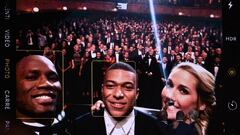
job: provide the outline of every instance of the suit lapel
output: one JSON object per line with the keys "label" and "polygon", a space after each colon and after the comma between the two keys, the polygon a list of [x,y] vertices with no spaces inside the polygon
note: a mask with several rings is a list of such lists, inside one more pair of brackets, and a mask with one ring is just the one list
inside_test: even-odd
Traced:
{"label": "suit lapel", "polygon": [[102,135],[106,135],[106,129],[104,119],[103,113],[102,115],[97,116],[99,117],[94,117],[95,120],[97,124],[93,126],[95,127],[92,129],[95,134]]}
{"label": "suit lapel", "polygon": [[140,114],[139,115],[138,111],[134,110],[135,112],[135,130],[134,128],[135,132],[135,135],[141,135],[139,134],[144,133],[144,128],[143,127],[145,126],[143,126]]}

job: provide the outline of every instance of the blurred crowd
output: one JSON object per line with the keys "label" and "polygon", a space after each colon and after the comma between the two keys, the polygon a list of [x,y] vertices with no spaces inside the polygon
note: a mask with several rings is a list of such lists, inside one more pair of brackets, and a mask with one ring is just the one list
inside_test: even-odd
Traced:
{"label": "blurred crowd", "polygon": [[90,103],[92,97],[97,100],[100,96],[100,86],[91,86],[91,65],[92,61],[103,61],[112,63],[120,61],[129,62],[133,62],[138,73],[139,81],[139,88],[142,93],[138,100],[139,106],[161,109],[161,98],[160,94],[162,89],[165,84],[165,80],[173,67],[178,64],[185,61],[199,64],[208,70],[216,76],[220,65],[222,52],[222,37],[221,24],[215,20],[213,23],[206,23],[200,19],[185,20],[180,18],[172,19],[165,18],[157,20],[157,27],[159,34],[160,44],[156,44],[152,23],[150,18],[139,15],[129,15],[108,15],[80,16],[55,22],[39,23],[38,27],[22,27],[17,30],[16,41],[17,50],[42,50],[42,54],[50,59],[56,66],[58,71],[64,75],[64,86],[66,102],[73,103]]}

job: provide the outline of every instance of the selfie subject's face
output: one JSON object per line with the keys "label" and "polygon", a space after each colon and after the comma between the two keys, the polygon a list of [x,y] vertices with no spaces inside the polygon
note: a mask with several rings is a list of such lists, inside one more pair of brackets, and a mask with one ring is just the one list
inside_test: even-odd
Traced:
{"label": "selfie subject's face", "polygon": [[57,73],[54,66],[49,60],[45,58],[45,59],[38,57],[33,57],[21,62],[21,66],[17,67],[16,71],[16,89],[17,87],[16,95],[17,107],[17,111],[24,115],[25,114],[32,114],[37,116],[41,116],[41,114],[44,114],[54,112],[56,108],[57,97],[60,91],[61,91],[61,87]]}
{"label": "selfie subject's face", "polygon": [[188,114],[192,109],[196,109],[197,105],[197,89],[196,91],[197,80],[193,75],[186,71],[181,69],[175,69],[177,70],[173,70],[170,75],[162,92],[162,100],[163,108],[165,107],[169,99],[171,99],[174,101],[174,105],[171,105],[167,107],[168,119],[175,120],[176,118],[176,113],[181,110],[182,111],[186,114]]}
{"label": "selfie subject's face", "polygon": [[119,69],[114,69],[107,72],[103,85],[102,93],[103,95],[103,100],[107,110],[113,117],[123,117],[128,115],[132,110],[135,104],[138,93],[136,89],[136,75],[132,72],[127,71]]}

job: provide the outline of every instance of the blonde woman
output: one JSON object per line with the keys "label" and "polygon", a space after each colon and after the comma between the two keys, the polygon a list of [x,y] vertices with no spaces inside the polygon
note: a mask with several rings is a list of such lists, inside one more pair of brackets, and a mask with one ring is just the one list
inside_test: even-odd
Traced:
{"label": "blonde woman", "polygon": [[194,121],[196,129],[198,130],[198,134],[205,135],[208,124],[209,114],[211,113],[212,109],[216,102],[214,91],[215,87],[215,79],[213,75],[208,71],[199,65],[188,62],[183,62],[174,67],[169,76],[166,82],[166,86],[163,88],[162,95],[162,101],[163,107],[167,112],[168,116],[168,120],[172,121],[176,121],[176,115],[178,111],[182,111],[185,115],[185,122],[189,124],[192,123],[193,119],[191,119],[192,112],[195,111]]}

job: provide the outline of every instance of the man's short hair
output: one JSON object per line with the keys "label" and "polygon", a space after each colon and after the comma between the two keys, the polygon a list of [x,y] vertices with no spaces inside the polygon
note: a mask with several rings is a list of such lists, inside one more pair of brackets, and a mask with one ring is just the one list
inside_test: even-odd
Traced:
{"label": "man's short hair", "polygon": [[114,69],[119,69],[127,71],[132,72],[137,75],[136,71],[133,67],[126,63],[122,62],[118,62],[113,64],[105,71],[107,72]]}
{"label": "man's short hair", "polygon": [[[138,75],[136,71],[132,66],[127,63],[122,62],[118,62],[116,63],[115,63],[108,67],[105,73],[106,73],[111,70],[118,69],[128,71],[134,73],[136,76],[136,85],[138,89]],[[105,80],[105,77],[104,78]]]}

